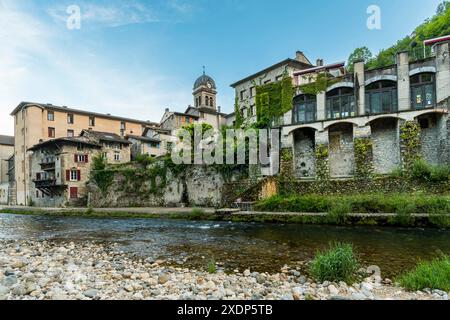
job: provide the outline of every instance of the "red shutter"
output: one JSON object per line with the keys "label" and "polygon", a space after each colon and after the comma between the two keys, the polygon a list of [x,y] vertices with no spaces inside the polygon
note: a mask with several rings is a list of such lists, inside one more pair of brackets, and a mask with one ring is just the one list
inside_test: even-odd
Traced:
{"label": "red shutter", "polygon": [[78,181],[81,181],[81,174],[80,170],[77,170],[77,175]]}
{"label": "red shutter", "polygon": [[66,181],[70,181],[70,170],[66,170]]}
{"label": "red shutter", "polygon": [[78,161],[78,155],[76,154],[75,153],[74,158],[75,163],[79,162]]}
{"label": "red shutter", "polygon": [[89,162],[88,157],[88,155],[85,155],[85,162],[88,163]]}

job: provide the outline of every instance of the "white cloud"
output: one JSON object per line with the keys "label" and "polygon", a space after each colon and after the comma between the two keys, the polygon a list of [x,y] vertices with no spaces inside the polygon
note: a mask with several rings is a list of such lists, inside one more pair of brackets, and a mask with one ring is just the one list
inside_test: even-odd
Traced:
{"label": "white cloud", "polygon": [[[192,101],[190,84],[179,84],[177,80],[161,74],[156,70],[149,70],[145,73],[135,74],[125,66],[113,68],[115,64],[107,61],[102,57],[81,44],[77,52],[72,51],[64,45],[66,29],[51,28],[37,17],[22,11],[10,3],[6,6],[0,6],[0,85],[0,134],[13,134],[13,119],[8,115],[20,101],[33,101],[61,105],[104,113],[108,113],[146,120],[159,121],[165,107],[181,109]],[[112,24],[114,20],[126,21],[113,11],[92,9],[89,14],[96,19]],[[140,21],[141,17],[132,17],[127,21]]]}

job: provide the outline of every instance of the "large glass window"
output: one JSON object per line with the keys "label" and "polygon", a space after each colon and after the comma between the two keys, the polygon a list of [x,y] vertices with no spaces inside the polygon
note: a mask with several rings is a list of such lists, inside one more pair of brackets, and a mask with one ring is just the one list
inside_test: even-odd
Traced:
{"label": "large glass window", "polygon": [[386,81],[378,81],[366,86],[365,109],[367,114],[375,114],[395,112],[398,110],[397,85],[395,81]]}
{"label": "large glass window", "polygon": [[316,96],[312,95],[301,95],[294,98],[293,121],[293,123],[305,123],[312,122],[316,121],[316,110],[317,106],[316,101]]}
{"label": "large glass window", "polygon": [[435,105],[436,98],[435,85],[435,75],[431,73],[423,73],[412,76],[410,80],[411,92],[411,103],[412,109],[422,109],[432,107]]}
{"label": "large glass window", "polygon": [[337,119],[342,118],[353,117],[357,115],[356,108],[354,92],[353,88],[344,87],[335,89],[327,93],[327,107],[326,105],[327,113],[327,119]]}

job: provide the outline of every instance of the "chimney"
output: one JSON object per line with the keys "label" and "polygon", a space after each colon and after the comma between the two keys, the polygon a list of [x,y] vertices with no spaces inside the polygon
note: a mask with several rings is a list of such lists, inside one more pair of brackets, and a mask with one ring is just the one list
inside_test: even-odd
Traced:
{"label": "chimney", "polygon": [[306,64],[310,64],[310,63],[302,51],[297,51],[296,54],[296,58],[294,58],[298,61]]}
{"label": "chimney", "polygon": [[319,59],[316,60],[316,66],[321,67],[319,66],[324,66],[324,60],[319,58]]}
{"label": "chimney", "polygon": [[171,109],[167,108],[165,110],[166,113],[170,112],[170,110]]}

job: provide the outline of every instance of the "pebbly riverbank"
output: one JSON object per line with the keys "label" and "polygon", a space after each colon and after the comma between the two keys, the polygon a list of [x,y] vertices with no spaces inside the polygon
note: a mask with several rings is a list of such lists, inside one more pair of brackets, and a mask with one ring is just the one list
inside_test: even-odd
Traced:
{"label": "pebbly riverbank", "polygon": [[258,273],[248,270],[226,274],[222,272],[211,274],[201,270],[171,267],[163,261],[144,260],[119,251],[115,243],[66,243],[47,241],[5,241],[0,243],[0,300],[88,300],[92,299],[111,300],[154,300],[158,299],[213,300],[231,299],[254,300],[347,300],[448,300],[448,293],[428,290],[417,292],[408,292],[396,286],[388,279],[383,280],[376,277],[366,278],[359,283],[349,285],[344,283],[316,283],[296,269],[285,266],[277,274]]}

